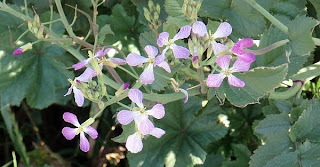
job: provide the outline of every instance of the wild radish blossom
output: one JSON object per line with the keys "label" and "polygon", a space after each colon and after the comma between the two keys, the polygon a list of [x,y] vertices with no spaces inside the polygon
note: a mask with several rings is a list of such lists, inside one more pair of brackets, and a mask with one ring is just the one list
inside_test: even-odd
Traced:
{"label": "wild radish blossom", "polygon": [[255,55],[244,50],[246,48],[252,47],[254,44],[253,39],[249,38],[245,38],[240,40],[236,43],[234,45],[231,49],[231,53],[232,52],[237,56],[238,56],[240,60],[250,63],[254,62],[256,60]]}
{"label": "wild radish blossom", "polygon": [[144,63],[148,63],[148,64],[141,75],[140,76],[139,80],[144,84],[149,84],[153,83],[154,79],[153,67],[158,66],[162,68],[168,72],[169,74],[171,71],[171,70],[168,63],[165,60],[165,56],[163,55],[158,55],[158,50],[156,47],[149,45],[147,45],[144,49],[148,56],[148,58],[141,56],[135,53],[131,53],[127,56],[126,60],[129,66],[136,66],[141,65]]}
{"label": "wild radish blossom", "polygon": [[13,53],[15,56],[18,56],[24,52],[30,49],[32,49],[32,43],[28,43],[14,50]]}
{"label": "wild radish blossom", "polygon": [[208,87],[220,87],[223,80],[227,77],[228,79],[228,83],[233,86],[238,87],[244,87],[245,85],[245,83],[244,82],[233,75],[232,74],[232,73],[237,72],[244,72],[249,70],[251,63],[246,62],[241,60],[242,59],[237,59],[231,68],[229,68],[230,62],[230,55],[225,55],[218,57],[216,60],[217,65],[222,69],[220,73],[218,74],[209,74],[206,82]]}
{"label": "wild radish blossom", "polygon": [[223,38],[229,36],[232,32],[232,27],[229,23],[225,22],[221,23],[214,34],[211,34],[211,31],[208,33],[206,25],[201,21],[196,21],[192,26],[192,33],[195,34],[199,35],[201,37],[208,36],[213,50],[215,55],[216,55],[220,52],[228,48],[228,47],[222,44],[215,41],[215,40],[219,38]]}
{"label": "wild radish blossom", "polygon": [[162,53],[162,55],[166,55],[165,54],[168,49],[171,49],[175,58],[180,58],[187,59],[185,58],[189,57],[190,53],[188,49],[184,47],[176,45],[174,42],[177,40],[182,39],[189,37],[191,29],[191,26],[187,25],[185,26],[180,28],[179,32],[174,36],[174,38],[169,40],[169,33],[167,32],[163,32],[159,34],[159,39],[158,37],[157,43],[159,47],[163,47],[166,46]]}
{"label": "wild radish blossom", "polygon": [[80,134],[80,149],[84,152],[88,152],[90,148],[90,144],[88,140],[85,136],[85,133],[89,135],[91,138],[96,139],[98,136],[98,132],[91,126],[90,126],[94,121],[94,119],[90,118],[86,121],[80,125],[80,124],[78,121],[77,116],[71,113],[67,112],[66,111],[63,115],[63,117],[64,121],[72,124],[77,127],[75,128],[65,127],[62,129],[62,133],[64,137],[68,140],[72,140],[76,135]]}
{"label": "wild radish blossom", "polygon": [[73,91],[76,104],[80,107],[83,105],[84,101],[84,96],[80,89],[78,89],[75,85],[75,84],[83,82],[87,82],[91,79],[97,75],[95,71],[91,68],[87,67],[87,69],[79,76],[75,78],[71,86],[68,90],[68,92],[63,96],[66,96],[72,93],[72,91]]}

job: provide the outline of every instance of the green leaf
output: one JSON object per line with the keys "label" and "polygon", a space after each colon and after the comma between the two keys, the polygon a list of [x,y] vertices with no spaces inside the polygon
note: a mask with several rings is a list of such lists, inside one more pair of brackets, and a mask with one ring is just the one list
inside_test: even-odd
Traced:
{"label": "green leaf", "polygon": [[[137,8],[138,13],[139,11],[139,21],[147,26],[148,22],[145,18],[144,14],[143,7],[145,7],[149,9],[148,5],[148,1],[150,0],[131,0],[131,1]],[[165,22],[167,17],[167,14],[164,9],[165,9],[164,4],[165,1],[161,0],[152,0],[155,5],[158,4],[160,5],[160,14],[159,19],[163,22]]]}
{"label": "green leaf", "polygon": [[222,165],[224,158],[221,154],[210,154],[208,155],[207,155],[206,159],[203,165],[201,166],[204,167],[210,167],[214,166],[215,167],[222,166]]}
{"label": "green leaf", "polygon": [[303,141],[307,139],[314,142],[320,142],[320,118],[319,111],[320,101],[319,99],[315,99],[311,101],[310,102],[306,109],[292,127],[290,131],[290,138],[294,141]]}
{"label": "green leaf", "polygon": [[297,161],[298,156],[297,152],[285,152],[278,156],[277,156],[268,162],[264,167],[295,167],[299,167],[299,165]]}
{"label": "green leaf", "polygon": [[148,31],[141,33],[139,39],[140,46],[143,48],[147,45],[157,46],[157,40],[153,32],[151,31]]}
{"label": "green leaf", "polygon": [[184,104],[180,101],[170,103],[165,106],[166,110],[166,114],[164,118],[156,121],[156,126],[166,130],[166,134],[160,139],[156,139],[153,137],[148,137],[144,142],[143,140],[144,146],[142,152],[135,154],[128,154],[128,158],[130,166],[146,166],[161,167],[165,165],[168,166],[192,166],[198,164],[203,164],[206,157],[205,147],[211,142],[220,139],[227,133],[227,129],[222,125],[217,123],[217,117],[220,112],[220,108],[215,101],[210,101],[199,116],[193,116],[201,107],[201,100],[197,98],[190,98],[188,103]]}
{"label": "green leaf", "polygon": [[101,44],[104,42],[106,35],[110,34],[114,35],[113,31],[111,29],[110,24],[107,24],[103,26],[100,30],[98,35],[99,39],[98,42]]}
{"label": "green leaf", "polygon": [[266,27],[266,22],[261,14],[257,11],[251,7],[242,0],[203,0],[201,8],[198,14],[203,17],[209,17],[215,19],[222,19],[227,20],[232,25],[233,29],[233,34],[237,37],[253,37],[257,36],[262,33],[263,33]]}
{"label": "green leaf", "polygon": [[258,103],[260,98],[261,98],[273,90],[280,85],[280,84],[284,79],[287,73],[287,65],[280,65],[282,66],[274,67],[256,68],[247,72],[239,74],[235,74],[237,77],[246,83],[245,87],[241,88],[233,87],[228,84],[226,78],[223,82],[222,86],[218,89],[219,95],[225,94],[225,96],[233,105],[241,107],[245,107],[249,104]]}
{"label": "green leaf", "polygon": [[289,44],[293,51],[294,52],[299,55],[303,55],[308,53],[314,50],[315,46],[314,42],[312,38],[312,31],[311,31],[318,23],[313,19],[309,17],[303,16],[297,16],[295,19],[288,24],[288,32],[290,40],[291,40]]}
{"label": "green leaf", "polygon": [[241,144],[232,144],[232,146],[231,147],[234,153],[234,155],[236,158],[236,160],[234,161],[225,161],[222,166],[225,167],[233,167],[235,166],[240,167],[244,167],[248,166],[248,163],[250,159],[251,153],[250,151],[245,145]]}
{"label": "green leaf", "polygon": [[299,154],[301,155],[301,160],[302,166],[320,166],[319,156],[320,154],[320,144],[318,143],[312,143],[308,140],[306,141],[298,147]]}
{"label": "green leaf", "polygon": [[183,0],[165,0],[165,9],[169,16],[168,15],[167,23],[169,24],[173,24],[179,27],[179,28],[185,25],[190,25],[191,23],[191,21],[187,19],[185,15],[183,14],[182,9],[183,4]]}
{"label": "green leaf", "polygon": [[280,114],[276,114],[268,115],[265,119],[261,120],[254,130],[255,134],[261,139],[266,139],[272,137],[278,133],[284,131],[288,131],[291,126],[290,121],[288,114],[284,113]]}
{"label": "green leaf", "polygon": [[317,13],[317,17],[319,21],[320,19],[320,1],[316,0],[309,0],[309,1],[314,7]]}
{"label": "green leaf", "polygon": [[127,125],[123,125],[122,128],[123,132],[119,136],[112,138],[113,141],[121,143],[125,143],[128,137],[129,136],[135,133],[136,129],[135,131],[135,124],[136,123],[132,122],[131,123]]}

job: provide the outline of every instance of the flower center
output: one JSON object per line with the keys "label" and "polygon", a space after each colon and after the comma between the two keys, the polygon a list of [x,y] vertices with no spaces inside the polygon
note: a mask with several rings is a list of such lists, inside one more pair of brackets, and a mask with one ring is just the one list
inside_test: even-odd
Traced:
{"label": "flower center", "polygon": [[169,47],[173,44],[174,44],[174,43],[173,39],[170,39],[166,45]]}
{"label": "flower center", "polygon": [[76,135],[81,134],[79,133],[83,132],[83,127],[81,126],[77,128]]}
{"label": "flower center", "polygon": [[152,64],[154,64],[155,58],[151,57],[150,56],[148,62]]}
{"label": "flower center", "polygon": [[146,108],[140,108],[140,110],[139,110],[141,114],[144,114],[146,112]]}
{"label": "flower center", "polygon": [[231,74],[232,72],[232,71],[228,69],[224,71],[225,75],[227,76]]}

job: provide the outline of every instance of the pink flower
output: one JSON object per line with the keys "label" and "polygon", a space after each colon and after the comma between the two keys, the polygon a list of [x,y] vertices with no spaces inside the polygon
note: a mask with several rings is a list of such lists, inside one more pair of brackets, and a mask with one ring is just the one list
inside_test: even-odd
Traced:
{"label": "pink flower", "polygon": [[243,39],[242,39],[235,44],[234,45],[231,49],[231,53],[232,52],[239,57],[240,60],[250,63],[254,62],[256,60],[255,55],[244,50],[246,48],[252,47],[254,44],[253,39],[249,38],[245,38]]}
{"label": "pink flower", "polygon": [[63,117],[64,121],[72,124],[78,128],[75,128],[65,127],[62,129],[62,133],[64,137],[68,140],[72,140],[76,135],[80,134],[80,149],[84,152],[88,152],[90,148],[90,144],[88,140],[85,136],[85,133],[89,135],[91,138],[96,139],[98,136],[98,132],[92,126],[88,126],[94,122],[94,120],[93,119],[89,119],[89,120],[80,125],[78,121],[77,116],[71,113],[67,112],[66,111],[63,115]]}
{"label": "pink flower", "polygon": [[[66,96],[72,93],[72,91],[73,91],[76,104],[80,107],[83,105],[84,101],[84,96],[80,89],[77,88],[73,85],[71,85],[67,92],[64,96]],[[97,75],[95,71],[92,69],[88,67],[87,68],[80,76],[79,76],[75,78],[76,83],[87,82],[91,79]]]}
{"label": "pink flower", "polygon": [[32,43],[28,43],[14,50],[13,53],[14,56],[18,56],[24,52],[32,48]]}
{"label": "pink flower", "polygon": [[228,79],[228,83],[233,86],[238,87],[244,87],[245,85],[245,83],[244,82],[233,75],[232,74],[232,73],[237,72],[244,72],[249,70],[251,63],[246,62],[239,59],[234,62],[233,67],[229,68],[230,62],[230,56],[228,55],[223,55],[225,56],[218,57],[216,60],[217,65],[222,69],[220,73],[221,74],[209,74],[206,82],[208,87],[220,87],[223,80],[227,77]]}
{"label": "pink flower", "polygon": [[181,58],[186,59],[190,54],[189,50],[186,48],[181,46],[177,46],[174,42],[179,39],[183,39],[189,37],[191,29],[191,26],[187,26],[189,25],[182,27],[178,33],[174,36],[174,38],[169,40],[169,33],[167,32],[163,32],[159,34],[159,37],[157,41],[158,46],[161,47],[166,46],[162,53],[162,55],[166,55],[165,54],[168,49],[171,49],[175,58]]}
{"label": "pink flower", "polygon": [[138,107],[134,107],[132,111],[128,110],[122,110],[117,114],[117,118],[120,124],[124,125],[128,124],[134,120],[137,125],[138,129],[141,133],[142,135],[146,135],[151,133],[154,128],[154,127],[153,123],[147,118],[150,116],[155,117],[153,118],[159,119],[163,118],[165,114],[165,110],[163,105],[162,104],[158,104],[154,105],[152,109],[148,110],[147,111],[142,102],[143,98],[143,95],[141,91],[137,89],[130,89],[128,93],[128,96],[131,101],[135,103]]}
{"label": "pink flower", "polygon": [[153,67],[158,66],[170,73],[172,71],[171,70],[168,63],[165,60],[165,56],[163,55],[156,56],[158,55],[158,50],[156,47],[149,45],[148,45],[144,48],[148,56],[148,58],[141,56],[135,53],[131,53],[127,56],[126,60],[129,66],[135,66],[140,65],[144,63],[148,63],[148,64],[141,75],[140,76],[139,80],[144,84],[149,84],[153,83],[154,79]]}

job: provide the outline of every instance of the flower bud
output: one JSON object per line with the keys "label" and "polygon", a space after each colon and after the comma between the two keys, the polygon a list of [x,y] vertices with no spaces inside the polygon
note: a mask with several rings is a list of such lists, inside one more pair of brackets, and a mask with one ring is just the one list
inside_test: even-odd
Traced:
{"label": "flower bud", "polygon": [[115,96],[118,97],[125,92],[125,90],[129,88],[130,84],[128,81],[127,83],[125,83],[115,92]]}
{"label": "flower bud", "polygon": [[153,1],[151,0],[149,0],[148,3],[149,9],[153,9],[154,5]]}
{"label": "flower bud", "polygon": [[151,14],[148,9],[144,7],[143,9],[144,11],[144,15],[147,21],[150,22],[151,22]]}
{"label": "flower bud", "polygon": [[157,4],[156,7],[156,11],[160,16],[160,13],[161,9],[159,4]]}
{"label": "flower bud", "polygon": [[28,43],[14,50],[13,53],[16,57],[17,56],[21,54],[27,50],[31,49],[32,47],[32,43]]}

